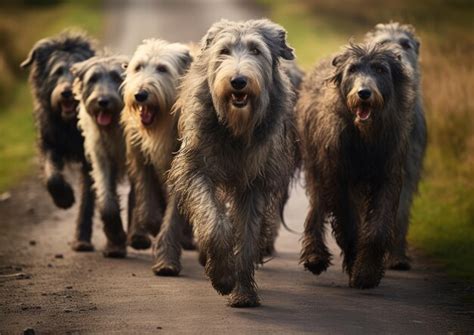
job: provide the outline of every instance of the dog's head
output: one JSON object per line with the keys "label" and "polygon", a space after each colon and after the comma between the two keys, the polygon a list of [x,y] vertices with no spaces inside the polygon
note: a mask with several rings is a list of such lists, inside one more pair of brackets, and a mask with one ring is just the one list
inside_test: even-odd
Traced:
{"label": "dog's head", "polygon": [[386,24],[381,23],[376,25],[373,30],[367,33],[365,38],[367,42],[386,44],[390,43],[399,46],[402,51],[401,55],[406,62],[416,71],[418,70],[418,65],[420,45],[420,41],[416,34],[414,27],[410,25],[402,24],[395,22],[391,22]]}
{"label": "dog's head", "polygon": [[397,47],[377,44],[352,44],[344,48],[342,53],[333,58],[332,63],[335,68],[332,80],[336,85],[352,116],[355,125],[360,129],[370,129],[390,113],[396,112],[392,108],[388,108],[395,98],[402,96],[396,92],[402,91],[405,84],[409,79]]}
{"label": "dog's head", "polygon": [[136,118],[144,129],[151,129],[155,125],[159,124],[159,119],[164,116],[169,114],[176,99],[178,82],[189,67],[192,60],[189,48],[185,45],[177,43],[169,43],[162,40],[150,39],[144,41],[137,49],[131,59],[126,71],[126,78],[123,84],[124,101],[128,111]]}
{"label": "dog's head", "polygon": [[227,126],[236,137],[250,132],[264,118],[264,114],[270,102],[270,95],[274,84],[275,72],[280,71],[280,59],[294,60],[293,49],[288,46],[286,40],[286,31],[280,26],[268,20],[253,20],[242,22],[234,22],[222,20],[211,27],[201,42],[202,52],[200,56],[207,61],[207,71],[208,85],[211,92],[213,104],[218,115],[219,120]]}
{"label": "dog's head", "polygon": [[54,37],[43,39],[37,42],[31,50],[26,60],[21,63],[22,68],[32,66],[31,78],[34,84],[34,90],[40,101],[44,102],[50,111],[59,115],[63,120],[68,121],[76,118],[77,112],[77,106],[78,102],[74,99],[72,90],[73,78],[71,71],[72,64],[91,58],[95,53],[93,46],[94,42],[82,33],[72,32],[66,31]]}
{"label": "dog's head", "polygon": [[127,63],[128,59],[124,56],[107,56],[103,57],[94,57],[82,62],[72,65],[72,72],[75,77],[73,90],[75,97],[83,103],[87,111],[94,119],[98,125],[104,128],[117,124],[120,118],[120,114],[123,107],[123,100],[121,96],[120,87],[123,81],[125,71],[123,65]]}

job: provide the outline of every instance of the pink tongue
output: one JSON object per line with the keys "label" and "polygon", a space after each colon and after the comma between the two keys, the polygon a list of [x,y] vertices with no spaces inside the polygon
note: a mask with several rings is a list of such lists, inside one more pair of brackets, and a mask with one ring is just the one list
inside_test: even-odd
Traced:
{"label": "pink tongue", "polygon": [[109,113],[103,112],[99,112],[98,117],[97,115],[97,120],[98,124],[102,126],[106,126],[110,124],[112,120],[112,115]]}
{"label": "pink tongue", "polygon": [[143,109],[141,112],[141,119],[143,124],[147,125],[151,123],[153,119],[153,114],[152,112],[147,109],[149,108],[143,108]]}

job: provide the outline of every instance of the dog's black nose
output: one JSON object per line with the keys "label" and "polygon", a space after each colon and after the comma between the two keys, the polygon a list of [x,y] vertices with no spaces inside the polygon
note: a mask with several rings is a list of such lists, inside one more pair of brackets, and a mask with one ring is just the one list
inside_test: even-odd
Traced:
{"label": "dog's black nose", "polygon": [[241,90],[246,87],[247,83],[247,81],[245,77],[243,76],[238,76],[231,79],[231,84],[233,88],[237,90]]}
{"label": "dog's black nose", "polygon": [[66,99],[72,98],[73,95],[72,90],[67,89],[61,92],[61,96]]}
{"label": "dog's black nose", "polygon": [[98,103],[100,107],[105,108],[109,105],[109,99],[104,97],[102,97],[98,99]]}
{"label": "dog's black nose", "polygon": [[371,95],[371,91],[368,89],[362,89],[358,91],[358,96],[361,98],[359,99],[365,100],[369,99]]}
{"label": "dog's black nose", "polygon": [[144,102],[148,97],[148,92],[146,91],[140,91],[134,95],[136,101],[140,102]]}

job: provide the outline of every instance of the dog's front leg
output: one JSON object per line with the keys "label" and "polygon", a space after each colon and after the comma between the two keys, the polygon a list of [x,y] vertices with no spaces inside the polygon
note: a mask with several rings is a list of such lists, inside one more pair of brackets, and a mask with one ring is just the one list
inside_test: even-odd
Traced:
{"label": "dog's front leg", "polygon": [[116,168],[107,157],[103,157],[98,154],[94,157],[93,175],[99,210],[103,224],[103,229],[107,239],[107,243],[103,253],[105,257],[126,257],[126,235],[123,228],[120,212],[119,198],[117,194],[117,173]]}
{"label": "dog's front leg", "polygon": [[200,172],[193,173],[188,169],[181,167],[180,171],[181,175],[177,184],[175,184],[182,207],[193,226],[194,234],[197,239],[201,263],[205,264],[205,272],[210,279],[214,288],[221,294],[225,295],[230,294],[235,285],[234,246],[234,229],[230,221],[225,212],[224,204],[220,203],[216,196],[216,187],[210,178],[199,173]]}
{"label": "dog's front leg", "polygon": [[401,173],[397,173],[373,184],[368,198],[368,205],[366,209],[366,218],[362,221],[358,231],[357,247],[356,248],[357,252],[350,279],[350,286],[357,288],[372,288],[378,286],[381,279],[384,273],[384,257],[392,245],[393,241],[395,224],[401,189]]}
{"label": "dog's front leg", "polygon": [[261,191],[254,189],[250,190],[246,190],[238,194],[235,203],[235,210],[232,218],[237,227],[237,242],[235,248],[236,268],[237,280],[236,285],[230,297],[229,302],[230,306],[235,307],[254,307],[259,305],[259,299],[256,290],[256,284],[254,278],[255,265],[260,259],[260,240],[265,202]]}
{"label": "dog's front leg", "polygon": [[47,189],[53,199],[54,202],[57,207],[65,209],[69,208],[73,205],[75,201],[73,189],[65,179],[62,171],[64,167],[64,163],[60,155],[53,150],[48,150],[43,154],[44,160],[44,170]]}
{"label": "dog's front leg", "polygon": [[90,174],[91,170],[89,162],[83,161],[81,171],[81,198],[78,216],[77,218],[75,238],[72,244],[72,249],[76,251],[93,251],[94,247],[91,242],[94,209],[95,205],[95,193],[93,189],[93,182]]}
{"label": "dog's front leg", "polygon": [[148,233],[156,234],[161,224],[163,207],[165,206],[165,201],[161,194],[162,186],[155,170],[151,164],[146,164],[146,160],[141,153],[138,148],[133,148],[128,155],[128,169],[130,181],[133,186],[134,197],[133,206],[131,213],[131,222],[128,233],[128,243],[135,249],[148,249],[151,245],[151,240]]}
{"label": "dog's front leg", "polygon": [[183,229],[185,225],[185,221],[183,217],[179,212],[177,207],[175,194],[171,194],[168,203],[160,232],[154,244],[154,249],[155,263],[152,268],[156,275],[165,276],[177,276],[181,270],[180,258],[181,254],[181,242]]}

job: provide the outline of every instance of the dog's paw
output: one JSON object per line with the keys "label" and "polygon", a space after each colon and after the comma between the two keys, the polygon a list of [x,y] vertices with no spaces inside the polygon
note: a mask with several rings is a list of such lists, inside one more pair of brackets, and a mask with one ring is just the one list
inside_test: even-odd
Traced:
{"label": "dog's paw", "polygon": [[300,259],[306,269],[313,273],[313,274],[318,275],[327,270],[327,269],[331,264],[330,257],[329,255],[323,256],[318,255],[314,254],[309,254],[311,255],[306,255]]}
{"label": "dog's paw", "polygon": [[404,256],[405,257],[390,257],[387,262],[387,268],[391,269],[392,270],[403,271],[407,271],[411,269],[411,266],[410,261],[408,257]]}
{"label": "dog's paw", "polygon": [[233,275],[227,275],[217,278],[211,278],[211,281],[212,285],[217,292],[222,295],[226,295],[230,294],[233,290],[236,284],[235,279]]}
{"label": "dog's paw", "polygon": [[128,244],[133,248],[137,250],[144,250],[150,248],[152,244],[152,242],[149,236],[145,234],[144,234],[135,233],[128,237]]}
{"label": "dog's paw", "polygon": [[245,293],[239,292],[234,292],[229,296],[229,300],[228,304],[230,307],[237,308],[241,308],[256,307],[260,306],[260,301],[256,292],[249,292]]}
{"label": "dog's paw", "polygon": [[350,287],[360,289],[367,289],[374,288],[378,286],[383,276],[383,267],[379,268],[379,269],[372,266],[361,266],[359,267],[354,267],[352,274],[350,277],[349,284]]}
{"label": "dog's paw", "polygon": [[88,241],[76,240],[72,242],[71,247],[73,251],[80,252],[90,252],[94,251],[94,247],[92,243]]}
{"label": "dog's paw", "polygon": [[152,270],[153,271],[155,275],[162,276],[178,276],[181,270],[181,267],[179,263],[173,262],[168,262],[163,260],[159,260],[161,261],[158,261],[153,265]]}
{"label": "dog's paw", "polygon": [[47,181],[47,189],[50,194],[51,195],[56,206],[60,208],[65,209],[69,208],[73,205],[75,201],[74,194],[72,187],[65,181],[64,177],[60,174],[53,174]]}
{"label": "dog's paw", "polygon": [[127,254],[126,244],[115,244],[108,241],[103,251],[103,256],[109,258],[125,258]]}

